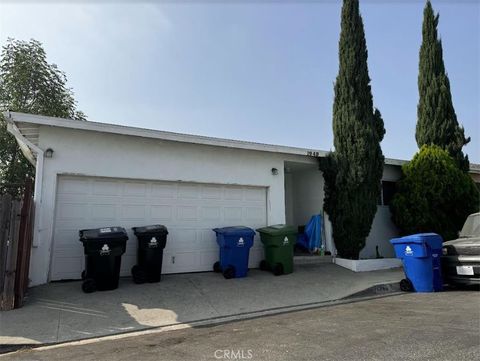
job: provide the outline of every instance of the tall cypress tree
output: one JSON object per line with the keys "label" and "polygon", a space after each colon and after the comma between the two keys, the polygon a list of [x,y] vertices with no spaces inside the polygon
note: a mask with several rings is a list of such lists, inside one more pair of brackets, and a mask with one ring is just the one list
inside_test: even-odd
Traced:
{"label": "tall cypress tree", "polygon": [[436,145],[447,151],[456,161],[461,169],[468,172],[469,166],[468,156],[463,155],[462,148],[471,140],[465,137],[464,130],[458,123],[452,100],[449,78],[446,73],[443,58],[442,41],[438,39],[437,28],[439,20],[439,14],[435,15],[431,3],[427,1],[424,11],[422,34],[423,39],[420,51],[418,83],[419,95],[419,100],[417,112],[416,140],[419,148],[423,145]]}
{"label": "tall cypress tree", "polygon": [[324,172],[325,186],[325,196],[324,207],[332,223],[333,236],[338,253],[343,258],[358,259],[359,253],[365,245],[365,240],[369,233],[377,208],[377,204],[380,194],[384,160],[380,144],[385,132],[383,121],[380,112],[374,109],[367,63],[368,56],[362,18],[360,14],[358,0],[344,0],[342,9],[339,48],[339,71],[334,88],[335,97],[333,108],[333,127],[335,151],[322,161],[321,168]]}

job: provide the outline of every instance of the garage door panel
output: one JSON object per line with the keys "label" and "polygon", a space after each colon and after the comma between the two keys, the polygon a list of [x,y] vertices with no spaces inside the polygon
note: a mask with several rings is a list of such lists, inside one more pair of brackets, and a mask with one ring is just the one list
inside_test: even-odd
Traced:
{"label": "garage door panel", "polygon": [[76,221],[85,220],[88,215],[88,205],[80,203],[70,203],[61,203],[57,210],[57,219],[61,221],[73,220]]}
{"label": "garage door panel", "polygon": [[95,195],[114,196],[118,196],[120,193],[120,183],[117,181],[95,180],[93,183],[93,194]]}
{"label": "garage door panel", "polygon": [[126,221],[130,220],[141,221],[145,219],[146,212],[145,207],[147,206],[143,205],[134,205],[122,204],[121,207],[121,215],[122,213],[121,219]]}
{"label": "garage door panel", "polygon": [[60,182],[58,186],[58,195],[81,194],[88,195],[90,192],[90,182],[88,179],[76,178],[66,178],[64,182]]}
{"label": "garage door panel", "polygon": [[131,269],[136,263],[136,258],[135,254],[129,253],[125,253],[122,257],[121,263],[120,276],[124,277],[125,276],[131,276]]}
{"label": "garage door panel", "polygon": [[222,219],[222,210],[220,206],[203,206],[205,207],[200,207],[200,220],[203,221],[220,222]]}
{"label": "garage door panel", "polygon": [[92,204],[90,208],[91,210],[91,215],[90,219],[92,219],[96,221],[114,221],[117,217],[117,206],[114,204]]}
{"label": "garage door panel", "polygon": [[163,199],[166,198],[175,198],[176,196],[176,184],[161,182],[157,183],[155,183],[151,185],[151,196],[154,197],[158,197]]}
{"label": "garage door panel", "polygon": [[123,185],[123,195],[126,196],[136,197],[140,196],[142,197],[146,195],[147,189],[147,183],[133,182],[125,182]]}
{"label": "garage door panel", "polygon": [[221,200],[223,195],[223,189],[221,186],[215,185],[210,186],[204,185],[206,186],[202,186],[202,199],[204,199]]}
{"label": "garage door panel", "polygon": [[177,197],[181,199],[198,199],[200,194],[200,186],[196,185],[179,184],[177,190]]}
{"label": "garage door panel", "polygon": [[177,209],[177,215],[176,220],[180,222],[184,222],[185,221],[190,222],[197,221],[198,219],[198,210],[196,206],[178,206]]}
{"label": "garage door panel", "polygon": [[[87,177],[61,176],[58,182],[51,279],[78,279],[84,267],[83,245],[78,241],[78,230],[118,225],[126,228],[129,236],[127,243],[126,252],[122,258],[121,275],[128,276],[131,268],[136,262],[137,241],[131,227],[160,223],[166,225],[169,231],[167,244],[164,254],[164,273],[209,271],[218,257],[218,248],[212,228],[235,225],[244,225],[254,228],[266,225],[266,188],[244,187],[240,186],[157,181],[141,181]],[[257,235],[252,249],[250,264],[256,267],[263,256],[263,249]]]}
{"label": "garage door panel", "polygon": [[225,187],[224,192],[224,199],[227,200],[242,200],[243,198],[243,189],[239,187]]}
{"label": "garage door panel", "polygon": [[167,239],[167,243],[166,247],[170,250],[176,250],[189,249],[193,251],[197,248],[197,230],[192,228],[193,229],[188,229],[168,228],[169,234]]}
{"label": "garage door panel", "polygon": [[265,193],[264,189],[246,187],[244,190],[244,198],[245,200],[254,201],[265,201]]}
{"label": "garage door panel", "polygon": [[180,252],[172,253],[168,252],[164,255],[163,264],[163,270],[167,273],[173,273],[190,272],[201,271],[200,267],[198,263],[198,255],[191,252]]}
{"label": "garage door panel", "polygon": [[171,221],[173,217],[174,207],[171,205],[152,205],[150,209],[150,216],[153,221]]}
{"label": "garage door panel", "polygon": [[224,213],[224,220],[233,224],[241,224],[243,220],[243,211],[242,207],[224,207],[223,211]]}
{"label": "garage door panel", "polygon": [[262,220],[261,224],[266,224],[262,221],[267,217],[264,216],[265,212],[264,208],[260,207],[245,207],[244,210],[244,219],[250,224],[259,225],[254,222],[258,222],[258,220]]}

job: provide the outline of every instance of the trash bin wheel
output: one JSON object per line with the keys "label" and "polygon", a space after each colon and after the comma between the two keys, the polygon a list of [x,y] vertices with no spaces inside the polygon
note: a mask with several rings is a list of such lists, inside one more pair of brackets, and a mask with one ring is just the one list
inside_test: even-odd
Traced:
{"label": "trash bin wheel", "polygon": [[412,282],[408,279],[402,279],[400,282],[400,289],[405,292],[411,292],[413,291],[413,287]]}
{"label": "trash bin wheel", "polygon": [[221,271],[220,264],[221,263],[217,261],[217,262],[214,263],[213,267],[213,271],[217,273],[220,273]]}
{"label": "trash bin wheel", "polygon": [[86,279],[86,272],[84,269],[81,273],[81,279],[84,280]]}
{"label": "trash bin wheel", "polygon": [[277,263],[273,268],[273,274],[276,276],[282,275],[284,272],[283,265],[281,263]]}
{"label": "trash bin wheel", "polygon": [[229,266],[223,271],[223,275],[225,279],[230,279],[235,277],[235,268],[233,266]]}
{"label": "trash bin wheel", "polygon": [[145,271],[140,267],[137,265],[136,265],[132,267],[131,271],[133,279],[133,281],[137,284],[141,284],[146,282],[147,280],[147,275]]}
{"label": "trash bin wheel", "polygon": [[91,279],[85,279],[83,283],[82,284],[82,291],[85,293],[91,293],[96,291],[96,284],[95,280]]}
{"label": "trash bin wheel", "polygon": [[259,266],[260,270],[264,271],[268,270],[268,262],[267,264],[266,260],[263,260],[261,261]]}

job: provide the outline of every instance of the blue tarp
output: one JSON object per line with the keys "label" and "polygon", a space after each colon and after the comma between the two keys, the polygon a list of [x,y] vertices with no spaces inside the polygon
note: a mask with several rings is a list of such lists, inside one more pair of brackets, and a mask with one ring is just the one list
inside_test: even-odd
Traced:
{"label": "blue tarp", "polygon": [[304,248],[310,250],[308,251],[313,251],[318,250],[321,246],[322,242],[322,219],[321,215],[313,215],[305,228],[304,233],[298,235],[297,240],[297,244]]}

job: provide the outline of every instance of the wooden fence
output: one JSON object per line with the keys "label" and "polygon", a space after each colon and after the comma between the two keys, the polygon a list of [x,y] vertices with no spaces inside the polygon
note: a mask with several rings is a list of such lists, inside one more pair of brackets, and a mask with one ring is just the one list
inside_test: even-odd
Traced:
{"label": "wooden fence", "polygon": [[0,195],[0,310],[10,310],[14,308],[20,308],[23,304],[25,295],[28,285],[28,275],[32,240],[33,222],[34,218],[33,209],[33,185],[32,181],[28,180],[25,185],[25,190],[22,200],[13,199],[11,195]]}

